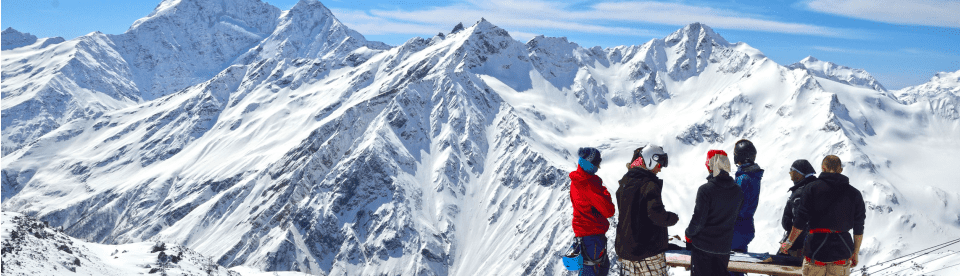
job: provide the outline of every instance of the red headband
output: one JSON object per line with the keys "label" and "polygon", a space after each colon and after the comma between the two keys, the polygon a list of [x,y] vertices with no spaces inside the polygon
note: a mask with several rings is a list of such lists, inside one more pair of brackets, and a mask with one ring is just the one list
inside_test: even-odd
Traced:
{"label": "red headband", "polygon": [[718,154],[726,156],[728,156],[726,152],[722,150],[717,150],[713,149],[715,150],[709,150],[707,154],[707,159],[705,164],[708,169],[708,171],[712,172],[712,170],[710,167],[710,161],[714,156]]}

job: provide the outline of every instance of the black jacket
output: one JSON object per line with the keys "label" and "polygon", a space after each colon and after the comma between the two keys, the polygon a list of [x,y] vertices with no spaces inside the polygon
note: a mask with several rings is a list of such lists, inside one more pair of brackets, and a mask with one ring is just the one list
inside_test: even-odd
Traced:
{"label": "black jacket", "polygon": [[634,261],[640,261],[645,258],[667,251],[668,241],[667,227],[675,225],[679,219],[677,214],[666,211],[662,202],[661,194],[663,183],[654,173],[638,168],[628,169],[628,171],[619,182],[620,186],[616,194],[617,205],[619,210],[615,247],[618,256],[623,259]]}
{"label": "black jacket", "polygon": [[793,224],[799,229],[827,229],[841,232],[835,233],[809,234],[805,241],[804,256],[823,262],[830,262],[850,258],[854,249],[854,243],[849,231],[853,229],[854,235],[863,235],[866,214],[865,207],[861,192],[849,184],[849,179],[844,175],[833,173],[821,173],[818,180],[807,185],[796,210]]}
{"label": "black jacket", "polygon": [[[800,198],[804,191],[804,186],[817,180],[816,176],[810,176],[801,180],[789,189],[791,193],[785,205],[781,221],[783,229],[789,234],[793,227],[793,222],[795,215],[794,215],[796,207],[799,203]],[[790,249],[795,250],[802,248],[808,229],[799,229],[804,231],[798,237],[793,245]]]}
{"label": "black jacket", "polygon": [[685,232],[686,237],[690,239],[691,245],[702,251],[715,254],[728,254],[731,249],[735,223],[743,200],[743,195],[740,188],[735,181],[726,171],[722,171],[717,177],[708,176],[706,184],[701,185],[697,192],[696,203],[691,221]]}

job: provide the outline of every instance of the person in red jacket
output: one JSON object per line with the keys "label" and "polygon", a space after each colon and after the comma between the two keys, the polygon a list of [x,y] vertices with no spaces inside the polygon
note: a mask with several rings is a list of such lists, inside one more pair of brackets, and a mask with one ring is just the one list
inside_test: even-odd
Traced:
{"label": "person in red jacket", "polygon": [[608,218],[614,216],[615,210],[611,195],[603,185],[602,181],[596,174],[602,160],[600,152],[594,148],[587,147],[578,149],[578,169],[569,174],[571,181],[570,196],[573,207],[573,215],[572,226],[576,237],[580,237],[582,241],[582,254],[584,261],[584,266],[579,275],[595,275],[604,276],[608,274],[610,264],[606,254],[607,241],[605,234],[609,227]]}

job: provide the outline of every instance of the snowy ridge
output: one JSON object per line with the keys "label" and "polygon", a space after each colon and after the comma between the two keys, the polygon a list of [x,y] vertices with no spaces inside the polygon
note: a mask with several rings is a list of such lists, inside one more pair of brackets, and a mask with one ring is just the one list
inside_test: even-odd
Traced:
{"label": "snowy ridge", "polygon": [[808,70],[816,76],[855,86],[868,88],[876,90],[884,94],[894,96],[891,94],[886,94],[887,90],[872,76],[867,72],[861,69],[852,68],[836,64],[831,62],[819,60],[812,56],[808,56],[799,62],[787,66],[792,69],[803,69]]}
{"label": "snowy ridge", "polygon": [[33,44],[37,41],[37,37],[28,33],[22,33],[10,27],[2,31],[2,42],[0,42],[0,49],[4,50],[8,50],[17,48]]}
{"label": "snowy ridge", "polygon": [[[682,218],[669,232],[681,233],[692,211],[693,191],[704,182],[702,161],[708,148],[727,149],[740,138],[752,139],[760,150],[758,162],[767,172],[756,218],[759,233],[751,248],[773,252],[783,232],[778,223],[790,183],[785,174],[792,160],[805,158],[816,164],[825,154],[838,154],[870,207],[862,263],[875,263],[941,242],[913,237],[948,236],[960,229],[960,192],[949,184],[951,165],[959,155],[960,120],[932,116],[923,105],[905,105],[880,91],[821,76],[809,69],[780,66],[744,42],[731,44],[707,26],[696,23],[643,45],[585,49],[562,38],[537,37],[523,44],[487,20],[427,39],[414,38],[395,48],[380,47],[343,27],[318,1],[302,1],[292,10],[277,14],[276,25],[256,25],[263,39],[251,44],[228,66],[178,91],[65,123],[3,157],[3,209],[36,216],[76,237],[109,244],[161,241],[191,248],[226,267],[241,266],[266,271],[296,271],[324,275],[412,274],[421,275],[557,275],[563,269],[556,255],[571,239],[568,172],[575,169],[573,149],[583,146],[600,147],[605,160],[599,174],[612,194],[633,149],[650,141],[663,145],[674,161],[663,173],[665,205]],[[192,10],[187,0],[163,2],[150,17],[138,21],[131,30],[145,28],[151,20]],[[947,257],[929,265],[949,264],[959,259]]]}
{"label": "snowy ridge", "polygon": [[3,212],[2,222],[3,270],[4,275],[125,275],[158,273],[162,275],[217,275],[240,276],[240,273],[228,270],[197,253],[181,246],[171,245],[160,242],[144,242],[121,245],[107,245],[87,242],[65,235],[62,230],[49,227],[45,222],[26,216],[10,212]]}
{"label": "snowy ridge", "polygon": [[141,99],[152,100],[206,80],[225,68],[240,55],[262,40],[276,28],[280,13],[279,9],[261,1],[251,0],[231,1],[165,0],[147,17],[137,20],[125,33],[109,36],[117,45],[117,50],[130,65],[134,81],[141,90]]}
{"label": "snowy ridge", "polygon": [[3,70],[2,104],[3,154],[5,156],[66,123],[76,119],[95,118],[106,112],[129,106],[140,101],[139,90],[132,81],[128,65],[114,49],[114,44],[106,35],[96,32],[65,42],[44,47],[29,46],[5,51],[2,58]]}
{"label": "snowy ridge", "polygon": [[[368,47],[374,53],[391,47],[381,42],[369,42],[359,33],[345,26],[333,16],[330,10],[317,0],[302,0],[289,10],[282,13],[276,28],[271,34],[243,56],[240,60],[249,62],[269,58],[285,59],[292,58],[317,58],[329,60],[343,57],[357,59],[358,57],[349,56],[351,52],[362,47]],[[370,57],[367,53],[363,59],[358,61],[354,60],[352,67]]]}
{"label": "snowy ridge", "polygon": [[933,77],[928,83],[902,89],[895,92],[898,99],[907,104],[913,104],[919,102],[926,102],[929,109],[936,116],[955,120],[960,118],[960,71],[954,72],[942,72]]}

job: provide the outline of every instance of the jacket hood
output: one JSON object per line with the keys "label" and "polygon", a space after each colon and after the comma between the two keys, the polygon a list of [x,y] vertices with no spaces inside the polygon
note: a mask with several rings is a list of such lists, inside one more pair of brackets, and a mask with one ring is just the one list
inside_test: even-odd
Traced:
{"label": "jacket hood", "polygon": [[591,180],[591,178],[600,178],[594,174],[590,174],[583,170],[583,168],[578,165],[577,170],[574,171],[570,173],[569,174],[570,179],[576,183],[581,183],[585,181]]}
{"label": "jacket hood", "polygon": [[647,170],[639,168],[633,168],[626,171],[628,172],[622,176],[625,178],[631,178],[639,180],[659,180],[660,178],[655,174]]}
{"label": "jacket hood", "polygon": [[764,170],[760,168],[760,166],[755,163],[749,163],[751,164],[746,164],[739,166],[735,176],[739,176],[743,174],[750,174],[752,177],[761,178],[763,175]]}
{"label": "jacket hood", "polygon": [[850,186],[849,178],[841,174],[837,173],[832,173],[822,172],[818,178],[819,179],[829,184],[836,185],[845,185]]}
{"label": "jacket hood", "polygon": [[736,181],[731,177],[727,171],[720,170],[722,171],[715,177],[711,175],[707,177],[707,181],[716,185],[722,188],[726,188],[737,187]]}

